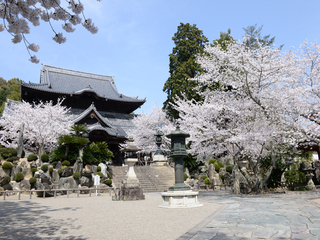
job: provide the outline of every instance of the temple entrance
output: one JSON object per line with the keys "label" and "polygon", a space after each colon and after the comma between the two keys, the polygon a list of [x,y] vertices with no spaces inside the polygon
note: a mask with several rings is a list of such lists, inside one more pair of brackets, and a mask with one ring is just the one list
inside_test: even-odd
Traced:
{"label": "temple entrance", "polygon": [[120,150],[120,144],[123,144],[126,140],[126,138],[118,138],[114,136],[109,135],[105,130],[94,130],[89,132],[89,138],[90,142],[101,142],[103,141],[107,143],[108,145],[109,151],[110,149],[113,153],[114,157],[112,160],[112,164],[116,166],[121,166],[124,162],[124,158],[123,154]]}

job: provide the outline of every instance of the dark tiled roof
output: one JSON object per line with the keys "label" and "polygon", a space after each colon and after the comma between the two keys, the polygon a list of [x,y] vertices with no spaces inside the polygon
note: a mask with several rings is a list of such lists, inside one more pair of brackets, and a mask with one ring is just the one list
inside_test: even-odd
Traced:
{"label": "dark tiled roof", "polygon": [[[90,107],[83,111],[84,110],[74,109],[70,109],[70,113],[74,116],[73,122],[76,123],[87,116],[92,111],[94,111],[97,116],[102,120],[104,124],[108,126],[109,127],[103,127],[100,123],[96,123],[92,125],[87,125],[88,129],[90,132],[96,130],[106,131],[109,135],[119,137],[126,137],[127,133],[126,132],[130,129],[134,128],[134,124],[132,122],[133,115],[127,114],[117,114],[104,112],[101,114],[97,110],[94,105],[93,103]],[[104,115],[108,115],[110,118],[103,116]],[[110,117],[112,116],[115,118]]]}
{"label": "dark tiled roof", "polygon": [[126,133],[120,128],[107,128],[103,127],[100,123],[98,123],[88,126],[88,128],[89,132],[97,130],[100,131],[104,131],[108,133],[109,135],[117,137],[126,138]]}
{"label": "dark tiled roof", "polygon": [[25,87],[37,90],[62,94],[68,94],[79,95],[85,92],[92,92],[96,94],[100,97],[106,99],[124,102],[135,102],[144,103],[146,99],[140,99],[137,97],[130,97],[119,93],[115,85],[114,80],[112,76],[107,76],[82,72],[60,68],[44,65],[41,71],[40,84],[32,83],[27,83],[23,82],[21,85]]}

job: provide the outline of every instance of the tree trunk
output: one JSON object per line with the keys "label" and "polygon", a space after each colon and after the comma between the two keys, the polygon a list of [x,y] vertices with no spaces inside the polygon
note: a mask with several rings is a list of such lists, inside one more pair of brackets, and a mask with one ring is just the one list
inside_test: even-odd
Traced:
{"label": "tree trunk", "polygon": [[42,166],[42,162],[41,157],[44,153],[44,150],[42,146],[38,148],[38,156],[39,162]]}
{"label": "tree trunk", "polygon": [[66,144],[65,146],[66,148],[66,150],[64,158],[66,161],[67,159],[69,147],[69,144]]}
{"label": "tree trunk", "polygon": [[234,175],[233,178],[233,190],[234,194],[240,194],[240,184],[239,179],[240,175],[239,170],[237,165],[234,165],[233,174]]}

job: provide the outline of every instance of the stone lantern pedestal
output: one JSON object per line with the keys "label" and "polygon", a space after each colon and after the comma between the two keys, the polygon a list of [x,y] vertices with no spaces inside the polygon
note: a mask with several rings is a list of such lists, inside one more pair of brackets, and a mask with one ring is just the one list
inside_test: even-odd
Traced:
{"label": "stone lantern pedestal", "polygon": [[306,187],[310,190],[312,190],[316,188],[314,183],[312,179],[314,175],[314,173],[313,175],[314,168],[310,168],[310,167],[306,169],[307,172],[306,177],[308,182]]}
{"label": "stone lantern pedestal", "polygon": [[134,169],[134,165],[138,160],[136,157],[136,152],[140,150],[133,143],[133,139],[129,137],[129,142],[127,147],[122,150],[122,151],[126,153],[127,157],[125,160],[126,165],[128,165],[128,171],[124,180],[122,180],[122,184],[120,185],[120,189],[117,190],[115,195],[112,200],[120,200],[127,201],[140,200],[144,200],[145,198],[145,194],[144,196],[143,191],[140,187],[139,181],[135,173]]}
{"label": "stone lantern pedestal", "polygon": [[127,158],[125,161],[129,168],[125,179],[124,179],[120,190],[121,194],[121,200],[126,201],[140,200],[144,200],[145,198],[145,194],[144,196],[143,191],[140,187],[139,181],[134,171],[134,165],[138,160],[135,158]]}
{"label": "stone lantern pedestal", "polygon": [[127,158],[125,161],[125,162],[128,166],[128,171],[126,175],[126,177],[123,181],[125,187],[139,187],[139,181],[135,173],[134,169],[134,165],[137,161],[137,159],[133,158]]}
{"label": "stone lantern pedestal", "polygon": [[185,145],[185,138],[190,136],[190,135],[181,131],[178,126],[175,131],[166,136],[171,138],[171,152],[170,156],[174,159],[175,163],[175,185],[169,187],[169,192],[161,192],[163,203],[158,207],[169,208],[184,208],[199,207],[203,205],[198,202],[198,192],[190,190],[190,187],[184,184],[183,158],[187,156]]}

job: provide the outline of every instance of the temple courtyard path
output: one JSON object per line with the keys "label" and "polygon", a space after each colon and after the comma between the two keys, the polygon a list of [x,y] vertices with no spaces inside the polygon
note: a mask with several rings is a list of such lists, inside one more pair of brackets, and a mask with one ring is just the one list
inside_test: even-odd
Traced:
{"label": "temple courtyard path", "polygon": [[30,239],[34,240],[41,239],[71,239],[75,240],[86,239],[119,239],[134,240],[175,239],[177,238],[201,222],[217,210],[223,206],[223,204],[207,203],[202,207],[185,209],[173,209],[159,208],[158,205],[162,204],[162,199],[159,193],[145,194],[145,200],[135,201],[113,201],[107,192],[99,196],[80,195],[77,199],[77,194],[73,194],[68,198],[65,196],[60,196],[56,198],[41,198],[33,197],[30,201],[28,195],[21,195],[22,200],[18,200],[17,196],[13,196],[7,197],[5,201],[0,196],[0,239],[13,239],[11,240]]}
{"label": "temple courtyard path", "polygon": [[264,239],[320,239],[320,191],[296,192],[289,192],[285,194],[269,194],[253,196],[243,195],[233,195],[230,191],[218,190],[205,192],[200,192],[199,200],[204,206],[199,208],[179,209],[167,209],[157,207],[163,202],[159,193],[145,193],[146,200],[138,201],[112,201],[108,193],[91,197],[81,195],[78,199],[74,193],[68,198],[64,196],[43,199],[34,197],[30,201],[25,194],[20,201],[16,196],[11,196],[5,200],[0,200],[0,239],[116,239],[149,239],[181,239]]}

